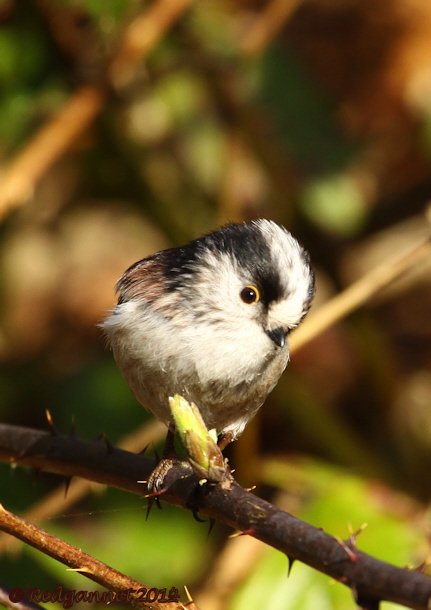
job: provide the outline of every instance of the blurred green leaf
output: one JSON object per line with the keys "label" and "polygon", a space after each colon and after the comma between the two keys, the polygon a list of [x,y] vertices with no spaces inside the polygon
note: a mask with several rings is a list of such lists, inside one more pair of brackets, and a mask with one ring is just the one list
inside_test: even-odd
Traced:
{"label": "blurred green leaf", "polygon": [[[44,66],[47,52],[44,39],[36,28],[25,27],[17,28],[11,27],[9,28],[0,29],[0,87],[10,88],[18,86],[25,82],[34,81],[41,76],[41,73]],[[3,96],[7,92],[3,89]]]}
{"label": "blurred green leaf", "polygon": [[138,8],[139,2],[136,0],[111,0],[107,2],[104,0],[67,0],[67,4],[73,7],[74,6],[81,5],[90,17],[103,23],[107,26],[110,21],[112,26],[114,25],[123,18],[128,10],[134,5]]}
{"label": "blurred green leaf", "polygon": [[396,494],[381,486],[374,486],[373,483],[343,469],[310,459],[302,459],[295,462],[272,460],[265,462],[263,470],[263,478],[265,482],[275,484],[286,490],[295,491],[306,498],[297,516],[335,536],[345,539],[349,537],[351,531],[356,531],[364,524],[368,524],[358,537],[358,548],[380,559],[403,567],[411,563],[419,563],[418,556],[427,551],[424,547],[425,534],[420,525],[420,521],[405,518],[405,510],[412,508],[406,499],[402,501],[403,496],[398,497],[399,509],[393,508]]}
{"label": "blurred green leaf", "polygon": [[[276,123],[277,133],[285,143],[286,149],[293,157],[293,162],[316,173],[334,171],[345,165],[355,151],[356,145],[343,134],[333,116],[335,102],[309,74],[292,51],[273,43],[256,63],[260,66],[260,84],[256,91],[257,99],[267,107],[270,118]],[[256,87],[259,81],[255,73],[253,79]]]}
{"label": "blurred green leaf", "polygon": [[357,185],[352,179],[342,174],[335,174],[310,181],[302,190],[301,199],[301,205],[304,212],[314,223],[327,231],[331,231],[345,236],[354,235],[363,227],[367,214],[366,202]]}
{"label": "blurred green leaf", "polygon": [[229,610],[248,610],[252,608],[259,608],[259,610],[308,610],[315,608],[321,610],[338,610],[351,609],[353,605],[351,593],[347,588],[332,583],[330,578],[315,571],[303,564],[294,563],[289,578],[287,558],[278,552],[270,548],[256,567],[253,573],[234,597],[233,602],[229,605]]}
{"label": "blurred green leaf", "polygon": [[26,132],[29,120],[32,115],[34,101],[29,93],[25,91],[16,91],[7,97],[0,98],[0,137],[2,149],[7,142],[11,146],[22,137]]}
{"label": "blurred green leaf", "polygon": [[[295,463],[274,460],[266,462],[264,469],[264,483],[277,483],[291,492],[304,497],[302,507],[297,512],[297,516],[342,539],[348,538],[352,530],[358,530],[365,521],[369,526],[357,537],[358,548],[379,558],[403,567],[417,559],[419,552],[426,552],[424,544],[425,535],[416,524],[390,511],[391,501],[388,497],[388,508],[381,500],[382,492],[375,497],[372,486],[368,482],[345,471],[311,460],[301,460]],[[288,566],[286,557],[273,549],[269,549],[256,565],[244,584],[235,596],[228,610],[244,610],[255,606],[262,610],[307,610],[314,608],[333,610],[350,610],[355,606],[349,589],[303,564],[294,563],[291,574],[287,579]],[[393,604],[384,604],[387,609],[398,607]]]}
{"label": "blurred green leaf", "polygon": [[[189,512],[165,505],[162,511],[153,510],[146,522],[146,501],[130,497],[129,509],[123,505],[117,509],[107,510],[105,505],[111,505],[104,495],[104,509],[100,515],[95,510],[88,516],[80,517],[77,522],[71,515],[72,526],[63,525],[52,521],[44,526],[47,530],[127,575],[152,586],[165,587],[177,586],[180,590],[184,583],[189,583],[197,579],[204,569],[211,547],[207,539],[207,527],[195,521]],[[65,566],[34,550],[25,550],[54,577],[69,587],[82,588],[89,581],[76,572],[68,572]]]}

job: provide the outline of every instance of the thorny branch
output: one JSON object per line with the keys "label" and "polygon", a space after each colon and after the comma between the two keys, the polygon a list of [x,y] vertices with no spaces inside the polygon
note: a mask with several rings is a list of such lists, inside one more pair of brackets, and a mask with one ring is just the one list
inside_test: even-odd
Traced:
{"label": "thorny branch", "polygon": [[[392,601],[415,609],[429,610],[431,603],[431,578],[418,571],[398,568],[357,550],[353,539],[340,541],[321,530],[300,520],[246,491],[233,480],[230,485],[200,485],[188,464],[182,463],[172,468],[166,476],[165,485],[167,490],[163,497],[167,502],[197,511],[254,537],[285,553],[290,561],[299,560],[350,587],[358,603],[365,608],[377,607],[380,600]],[[77,475],[141,495],[146,493],[146,487],[136,481],[147,478],[153,467],[152,461],[142,455],[136,455],[106,445],[103,441],[90,442],[37,430],[0,424],[0,460],[29,466],[67,476]]]}
{"label": "thorny branch", "polygon": [[127,600],[133,606],[143,608],[147,610],[179,610],[182,606],[175,602],[159,603],[155,602],[147,603],[140,601],[144,589],[148,591],[148,587],[85,553],[80,549],[71,545],[9,512],[0,503],[0,529],[19,538],[23,541],[59,561],[93,581],[106,587],[115,592],[122,593],[128,592],[128,597],[123,602]]}
{"label": "thorny branch", "polygon": [[[67,494],[65,494],[65,485],[60,485],[29,508],[22,515],[25,519],[34,523],[39,523],[61,513],[66,511],[93,490],[97,487],[94,482],[81,478],[75,478],[67,483]],[[152,443],[155,444],[163,439],[166,433],[166,428],[158,419],[144,424],[134,431],[119,440],[118,445],[121,448],[131,452],[139,452],[142,448]],[[20,541],[0,533],[0,556],[6,549],[9,554],[19,548]]]}

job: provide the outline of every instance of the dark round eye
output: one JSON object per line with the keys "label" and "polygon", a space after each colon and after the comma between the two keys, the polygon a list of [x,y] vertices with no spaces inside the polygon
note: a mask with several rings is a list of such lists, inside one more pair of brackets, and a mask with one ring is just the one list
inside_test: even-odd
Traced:
{"label": "dark round eye", "polygon": [[244,287],[241,292],[240,295],[241,299],[247,304],[252,304],[258,302],[260,298],[260,294],[258,288],[252,285],[247,285],[249,286]]}

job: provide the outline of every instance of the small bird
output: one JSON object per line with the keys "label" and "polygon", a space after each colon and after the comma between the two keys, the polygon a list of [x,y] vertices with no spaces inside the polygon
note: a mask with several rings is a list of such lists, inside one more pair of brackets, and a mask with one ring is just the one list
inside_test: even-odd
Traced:
{"label": "small bird", "polygon": [[102,324],[121,372],[140,403],[173,430],[168,397],[178,394],[197,405],[208,429],[215,429],[224,445],[239,436],[276,384],[289,359],[287,336],[303,319],[310,307],[314,293],[314,276],[307,253],[285,228],[270,220],[261,219],[238,224],[229,224],[180,247],[160,251],[135,263],[125,271],[115,287],[119,295],[118,304]]}

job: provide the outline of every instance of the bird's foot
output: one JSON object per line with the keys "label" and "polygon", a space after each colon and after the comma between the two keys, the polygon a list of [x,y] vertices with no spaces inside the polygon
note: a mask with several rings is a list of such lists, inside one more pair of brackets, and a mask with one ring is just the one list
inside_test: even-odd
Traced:
{"label": "bird's foot", "polygon": [[162,459],[160,460],[151,473],[147,481],[148,498],[157,498],[161,495],[166,492],[166,488],[164,486],[164,479],[171,468],[179,461],[176,456],[174,444],[174,435],[175,433],[173,428],[168,428]]}
{"label": "bird's foot", "polygon": [[147,486],[147,494],[144,494],[148,501],[146,517],[147,520],[155,502],[157,508],[161,509],[160,498],[162,496],[167,492],[171,485],[175,480],[175,476],[170,478],[168,485],[165,481],[170,470],[175,467],[182,466],[182,471],[184,475],[184,467],[185,465],[191,474],[192,470],[190,464],[177,458],[171,457],[164,457],[157,465],[151,473],[146,482]]}
{"label": "bird's foot", "polygon": [[166,476],[169,471],[179,460],[172,457],[165,457],[160,461],[151,473],[147,481],[148,497],[157,497],[161,495],[166,492],[166,488],[164,488],[164,481]]}

